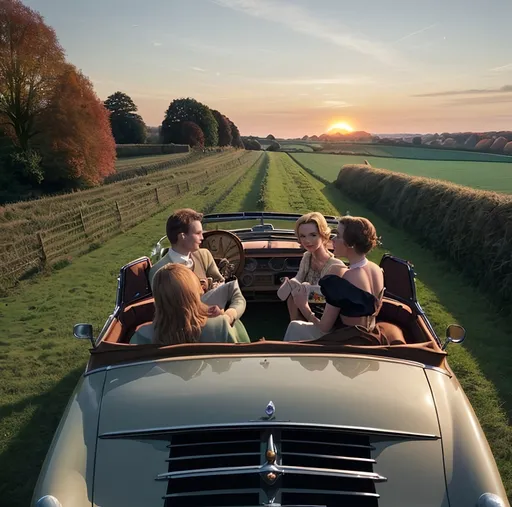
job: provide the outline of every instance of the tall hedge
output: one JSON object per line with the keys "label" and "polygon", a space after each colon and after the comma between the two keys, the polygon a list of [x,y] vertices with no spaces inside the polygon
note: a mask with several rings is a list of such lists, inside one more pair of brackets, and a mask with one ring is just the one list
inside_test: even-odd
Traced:
{"label": "tall hedge", "polygon": [[392,224],[402,228],[434,250],[450,259],[480,287],[488,291],[509,312],[512,308],[512,196],[488,191],[482,191],[437,180],[407,175],[373,168],[363,165],[346,165],[341,169],[335,184],[345,193],[381,215]]}

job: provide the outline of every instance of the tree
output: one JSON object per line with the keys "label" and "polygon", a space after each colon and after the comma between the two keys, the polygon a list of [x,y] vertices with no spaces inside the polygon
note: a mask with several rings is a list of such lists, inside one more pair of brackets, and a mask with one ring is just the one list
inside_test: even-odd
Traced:
{"label": "tree", "polygon": [[232,140],[231,145],[236,148],[244,148],[244,145],[242,141],[238,127],[228,118],[227,117],[228,123],[229,121],[232,136]]}
{"label": "tree", "polygon": [[110,122],[114,138],[117,144],[141,144],[146,142],[147,136],[147,131],[146,126],[141,116],[137,114],[137,107],[131,98],[123,92],[117,91],[106,99],[104,103],[105,107],[111,112],[110,117]]}
{"label": "tree", "polygon": [[181,136],[180,142],[184,144],[188,144],[192,148],[204,148],[204,134],[200,127],[196,123],[188,121],[186,121],[181,124]]}
{"label": "tree", "polygon": [[267,135],[266,139],[270,140],[274,140],[275,142],[275,136],[271,134]]}
{"label": "tree", "polygon": [[46,181],[57,187],[75,187],[100,183],[106,176],[115,172],[116,149],[109,122],[109,113],[95,93],[92,84],[84,75],[68,64],[60,77],[49,104],[40,117],[38,124],[41,132],[33,141],[37,144],[42,155]]}
{"label": "tree", "polygon": [[37,117],[45,110],[56,81],[61,73],[65,63],[64,52],[58,41],[54,30],[46,25],[41,15],[24,5],[18,0],[0,0],[0,125],[23,152],[29,150],[31,140],[38,133],[35,126]]}
{"label": "tree", "polygon": [[242,140],[244,148],[247,150],[260,150],[262,149],[261,145],[258,140],[250,138],[243,138]]}
{"label": "tree", "polygon": [[267,149],[266,151],[280,151],[281,147],[281,146],[277,141],[271,140],[270,144]]}
{"label": "tree", "polygon": [[412,140],[412,144],[417,146],[422,144],[422,140],[421,136],[414,136]]}
{"label": "tree", "polygon": [[169,106],[162,124],[161,134],[164,143],[179,142],[181,134],[181,122],[190,121],[197,124],[203,132],[206,146],[217,146],[218,142],[218,127],[217,122],[210,109],[205,105],[192,98],[183,98],[173,100]]}
{"label": "tree", "polygon": [[218,126],[218,134],[219,138],[218,143],[219,146],[230,146],[232,142],[231,126],[227,118],[218,111],[216,110],[212,110],[212,114],[213,114],[217,122]]}

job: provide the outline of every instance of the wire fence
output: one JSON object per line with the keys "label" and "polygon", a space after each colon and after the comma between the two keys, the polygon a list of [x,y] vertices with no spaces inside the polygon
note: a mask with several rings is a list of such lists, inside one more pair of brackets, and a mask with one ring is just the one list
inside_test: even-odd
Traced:
{"label": "wire fence", "polygon": [[176,183],[164,180],[161,185],[155,184],[148,188],[109,200],[88,205],[79,205],[72,210],[60,214],[55,225],[25,236],[20,239],[0,245],[0,289],[5,290],[12,287],[20,280],[36,272],[45,270],[74,253],[83,252],[95,247],[98,243],[132,227],[171,204],[174,198],[204,187],[208,184],[230,173],[234,168],[244,165],[250,158],[244,152],[240,157],[232,159],[194,175],[187,180]]}

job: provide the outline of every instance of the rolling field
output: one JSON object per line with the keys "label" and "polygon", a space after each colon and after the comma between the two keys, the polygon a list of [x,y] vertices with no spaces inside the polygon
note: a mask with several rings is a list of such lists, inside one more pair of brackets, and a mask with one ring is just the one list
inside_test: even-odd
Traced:
{"label": "rolling field", "polygon": [[[512,365],[503,358],[512,357],[509,322],[496,314],[484,298],[474,291],[447,263],[441,262],[435,255],[416,244],[402,232],[391,227],[373,214],[346,198],[331,185],[325,185],[308,174],[285,153],[265,153],[255,164],[234,169],[231,175],[177,199],[172,206],[122,234],[49,276],[23,282],[10,296],[0,298],[0,319],[7,332],[0,340],[0,480],[0,498],[9,499],[9,507],[27,506],[44,456],[67,401],[84,367],[88,352],[88,343],[72,339],[72,325],[79,321],[92,323],[97,334],[114,305],[117,273],[123,264],[149,252],[156,241],[165,234],[165,221],[170,210],[184,205],[208,212],[251,210],[289,211],[300,212],[317,210],[326,214],[343,214],[364,215],[373,220],[384,245],[372,253],[371,258],[376,261],[387,251],[412,261],[418,274],[418,297],[438,334],[443,336],[447,324],[457,322],[467,327],[468,338],[462,346],[449,346],[450,363],[470,400],[490,442],[509,496],[512,497],[512,429],[509,422],[512,411]],[[248,313],[247,326],[255,339],[258,332]]]}
{"label": "rolling field", "polygon": [[454,183],[479,189],[507,193],[512,193],[512,163],[477,162],[471,161],[448,161],[400,159],[352,155],[344,155],[296,153],[291,155],[303,165],[329,181],[335,181],[342,166],[348,164],[363,164],[365,159],[374,167],[404,173],[415,176],[420,176],[449,181]]}
{"label": "rolling field", "polygon": [[501,162],[508,163],[512,161],[512,157],[504,155],[483,152],[436,148],[428,148],[420,146],[389,146],[372,143],[367,144],[363,143],[322,143],[324,151],[341,151],[359,153],[369,156],[416,159],[423,160],[465,161],[490,162]]}
{"label": "rolling field", "polygon": [[116,161],[116,171],[120,172],[139,167],[178,159],[189,156],[191,155],[188,153],[176,153],[174,154],[154,155],[138,157],[128,157],[118,158]]}

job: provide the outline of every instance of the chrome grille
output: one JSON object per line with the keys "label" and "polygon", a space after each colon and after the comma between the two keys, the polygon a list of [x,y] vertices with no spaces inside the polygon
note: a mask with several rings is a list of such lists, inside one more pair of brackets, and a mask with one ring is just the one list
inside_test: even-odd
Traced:
{"label": "chrome grille", "polygon": [[374,483],[387,479],[372,471],[376,462],[371,456],[372,448],[369,435],[334,430],[286,427],[280,427],[277,423],[271,426],[227,429],[175,430],[169,433],[170,442],[167,472],[160,473],[156,480],[168,482],[165,507],[208,507],[235,506],[254,507],[260,505],[293,505],[338,506],[343,501],[354,507],[375,507],[379,504]]}

